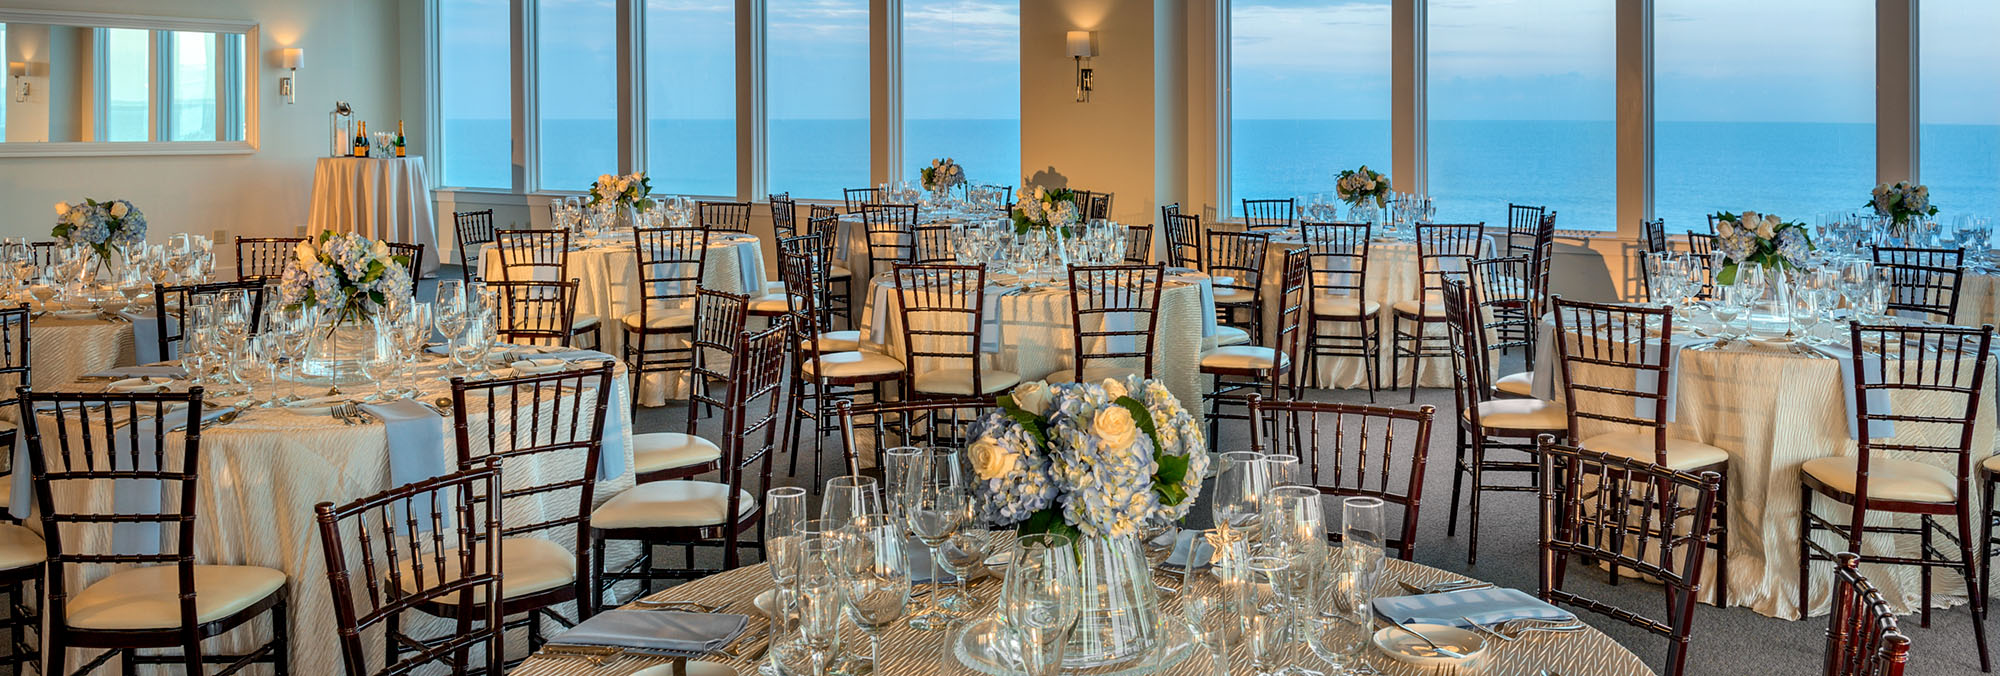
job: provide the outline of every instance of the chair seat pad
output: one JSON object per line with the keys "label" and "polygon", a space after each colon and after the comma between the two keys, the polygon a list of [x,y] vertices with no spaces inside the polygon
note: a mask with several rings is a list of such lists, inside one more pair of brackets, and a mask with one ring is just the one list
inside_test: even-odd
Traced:
{"label": "chair seat pad", "polygon": [[[662,528],[715,526],[726,524],[727,497],[731,488],[726,484],[706,481],[672,480],[641,483],[620,493],[593,511],[590,518],[592,527],[603,529]],[[747,491],[737,489],[739,519],[753,514],[759,508],[756,498]]]}
{"label": "chair seat pad", "polygon": [[861,351],[845,351],[843,352],[823,353],[803,363],[803,369],[808,377],[847,378],[878,376],[901,373],[904,369],[904,364],[895,358],[875,352]]}
{"label": "chair seat pad", "polygon": [[1490,428],[1521,430],[1567,430],[1567,413],[1565,408],[1548,401],[1535,399],[1498,399],[1479,402],[1477,409],[1481,425]]}
{"label": "chair seat pad", "polygon": [[1319,295],[1313,298],[1312,310],[1316,315],[1349,317],[1354,316],[1369,316],[1378,313],[1381,307],[1379,302],[1346,296]]}
{"label": "chair seat pad", "polygon": [[718,461],[723,453],[719,446],[703,437],[675,432],[657,432],[631,435],[635,472],[639,474],[702,465]]}
{"label": "chair seat pad", "polygon": [[1251,338],[1247,330],[1239,327],[1225,325],[1216,327],[1215,335],[1219,346],[1241,345],[1251,343]]}
{"label": "chair seat pad", "polygon": [[[1928,463],[1879,457],[1872,457],[1869,463],[1868,497],[1872,499],[1930,503],[1949,503],[1957,500],[1956,475],[1950,470]],[[1851,495],[1855,493],[1858,481],[1858,458],[1853,456],[1815,458],[1802,464],[1801,471],[1837,491]]]}
{"label": "chair seat pad", "polygon": [[1010,389],[1021,382],[1019,373],[984,368],[980,373],[980,384],[982,391],[973,391],[973,371],[968,368],[949,368],[917,373],[912,382],[914,390],[925,393],[959,395],[985,395]]}
{"label": "chair seat pad", "polygon": [[[576,559],[574,553],[558,543],[539,537],[526,536],[501,539],[501,595],[509,600],[571,584],[576,580]],[[426,559],[423,580],[416,580],[411,561],[399,564],[400,583],[405,589],[413,592],[425,587],[436,588],[440,579],[451,580],[459,578],[458,549],[444,551],[444,569],[441,574],[436,568],[434,559]],[[475,566],[483,566],[485,553],[482,544],[476,547],[473,555]],[[484,603],[486,598],[482,587],[472,594],[473,603]],[[453,594],[436,599],[440,603],[455,604],[460,596]]]}
{"label": "chair seat pad", "polygon": [[765,282],[763,292],[765,294],[783,294],[786,290],[783,281],[769,281]]}
{"label": "chair seat pad", "polygon": [[[119,630],[167,629],[181,626],[181,605],[179,595],[179,568],[173,564],[125,569],[97,581],[76,594],[68,603],[68,625],[80,629]],[[287,576],[276,569],[252,566],[195,565],[194,584],[197,623],[206,623],[220,620],[262,601],[286,585]]]}
{"label": "chair seat pad", "polygon": [[[1601,434],[1584,440],[1579,447],[1617,456],[1656,463],[1654,436],[1650,433],[1627,432]],[[1728,451],[1694,440],[1667,438],[1666,466],[1675,470],[1687,470],[1721,464],[1729,459]]]}
{"label": "chair seat pad", "polygon": [[1246,289],[1223,287],[1215,287],[1214,292],[1214,302],[1218,304],[1245,304],[1253,302],[1256,298],[1256,294],[1252,290]]}
{"label": "chair seat pad", "polygon": [[1275,362],[1289,367],[1289,356],[1280,354],[1272,348],[1246,345],[1223,346],[1203,354],[1201,360],[1201,369],[1254,370],[1270,370]]}
{"label": "chair seat pad", "polygon": [[829,267],[828,279],[844,279],[852,277],[852,272],[847,268],[842,266],[834,265]]}
{"label": "chair seat pad", "polygon": [[1435,301],[1421,304],[1415,299],[1406,299],[1395,302],[1392,306],[1397,313],[1414,316],[1418,314],[1421,306],[1421,311],[1424,316],[1431,317],[1444,318],[1445,310],[1443,303]]}
{"label": "chair seat pad", "polygon": [[748,312],[760,314],[767,314],[784,313],[790,309],[790,296],[781,291],[763,295],[749,301],[747,305]]}
{"label": "chair seat pad", "polygon": [[1521,396],[1531,396],[1534,385],[1533,372],[1520,372],[1501,377],[1494,384],[1495,389],[1503,393]]}
{"label": "chair seat pad", "polygon": [[[1989,456],[1980,462],[1981,467],[1990,472],[2000,474],[2000,455]],[[4,500],[7,494],[4,489],[0,489],[0,500]]]}
{"label": "chair seat pad", "polygon": [[574,319],[571,327],[572,331],[585,331],[594,329],[600,326],[600,320],[596,317],[593,316],[589,317],[578,317]]}
{"label": "chair seat pad", "polygon": [[[1136,368],[1104,366],[1100,367],[1085,367],[1083,377],[1083,382],[1090,383],[1099,383],[1107,379],[1114,379],[1122,381],[1129,377],[1137,377],[1143,375],[1143,370]],[[1066,368],[1050,374],[1044,380],[1050,383],[1067,383],[1074,382],[1075,372],[1074,368]]]}
{"label": "chair seat pad", "polygon": [[692,308],[658,308],[650,310],[643,319],[640,312],[629,313],[623,317],[623,323],[629,329],[637,330],[642,329],[658,330],[684,328],[692,328],[695,318]]}
{"label": "chair seat pad", "polygon": [[800,344],[802,349],[808,352],[844,352],[861,350],[861,332],[857,330],[842,330],[820,332],[817,344],[812,339],[803,339]]}
{"label": "chair seat pad", "polygon": [[43,562],[46,558],[46,545],[40,536],[33,531],[23,526],[15,524],[0,524],[0,571],[13,570]]}

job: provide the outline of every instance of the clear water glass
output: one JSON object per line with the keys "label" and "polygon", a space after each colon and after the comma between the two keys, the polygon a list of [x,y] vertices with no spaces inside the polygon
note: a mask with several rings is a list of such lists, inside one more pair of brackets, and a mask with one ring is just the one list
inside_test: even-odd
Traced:
{"label": "clear water glass", "polygon": [[1248,570],[1252,583],[1247,590],[1248,601],[1240,609],[1247,651],[1257,676],[1274,676],[1279,673],[1279,663],[1284,656],[1291,616],[1291,604],[1284,594],[1288,587],[1280,582],[1290,578],[1292,562],[1284,557],[1272,556],[1252,556],[1248,562]]}
{"label": "clear water glass", "polygon": [[840,567],[840,542],[822,538],[801,543],[799,559],[799,571],[796,584],[801,644],[810,654],[813,676],[826,676],[840,649],[840,623],[843,605],[842,593],[843,583]]}
{"label": "clear water glass", "polygon": [[1378,567],[1383,558],[1386,541],[1383,515],[1384,503],[1380,498],[1355,496],[1342,499],[1342,556],[1351,562],[1370,567]]}
{"label": "clear water glass", "polygon": [[363,355],[362,366],[364,373],[375,386],[375,392],[369,400],[377,402],[391,401],[397,398],[388,386],[388,381],[402,367],[403,355],[399,338],[400,332],[395,325],[395,318],[377,315],[372,322],[372,331],[367,347],[367,353]]}
{"label": "clear water glass", "polygon": [[1258,497],[1262,484],[1260,480],[1263,454],[1249,451],[1233,451],[1220,454],[1214,486],[1215,492],[1211,503],[1213,521],[1219,529],[1243,532],[1247,536],[1254,537],[1258,518]]}
{"label": "clear water glass", "polygon": [[819,518],[837,525],[843,525],[853,519],[856,515],[874,513],[886,513],[880,482],[872,477],[861,475],[844,475],[828,479],[823,492]]}
{"label": "clear water glass", "polygon": [[912,579],[901,526],[893,522],[886,513],[861,515],[852,523],[857,535],[843,541],[837,550],[844,608],[848,618],[869,637],[869,656],[866,672],[859,669],[847,669],[850,673],[871,673],[879,662],[880,632],[903,617],[909,606]]}
{"label": "clear water glass", "polygon": [[1208,651],[1211,662],[1222,667],[1218,673],[1226,670],[1230,646],[1240,639],[1242,632],[1242,609],[1249,600],[1248,593],[1251,581],[1248,577],[1246,543],[1242,536],[1225,530],[1208,529],[1201,532],[1199,537],[1217,549],[1214,569],[1208,574],[1194,574],[1192,561],[1178,593],[1184,620],[1193,635]]}
{"label": "clear water glass", "polygon": [[[960,455],[955,449],[934,447],[926,449],[926,454],[915,474],[916,481],[908,508],[908,528],[929,550],[933,564],[929,573],[935,589],[941,581],[938,565],[941,546],[967,526],[971,493]],[[948,624],[946,615],[938,604],[933,603],[927,611],[911,619],[910,627],[928,631],[943,629]]]}
{"label": "clear water glass", "polygon": [[807,519],[808,495],[805,488],[785,486],[767,490],[764,501],[764,529],[766,557],[775,587],[788,590],[792,588],[797,576],[801,544],[804,540]]}

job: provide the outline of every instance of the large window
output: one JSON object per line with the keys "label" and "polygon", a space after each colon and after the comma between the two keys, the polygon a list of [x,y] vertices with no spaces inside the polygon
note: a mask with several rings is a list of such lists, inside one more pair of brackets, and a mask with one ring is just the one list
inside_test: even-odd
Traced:
{"label": "large window", "polygon": [[217,141],[217,35],[212,33],[164,32],[160,36],[168,42],[167,53],[170,60],[165,71],[168,77],[165,134],[168,141]]}
{"label": "large window", "polygon": [[769,0],[767,7],[768,63],[768,185],[771,192],[789,192],[795,197],[838,198],[843,188],[870,186],[870,120],[869,7],[867,0]]}
{"label": "large window", "polygon": [[149,94],[151,88],[152,48],[150,31],[142,29],[114,29],[96,29],[101,43],[98,73],[102,85],[100,89],[98,138],[107,141],[151,141]]}
{"label": "large window", "polygon": [[1875,182],[1874,96],[1874,0],[1689,0],[1657,4],[1655,32],[1655,211],[1671,231],[1706,230],[1706,213],[1752,210],[1810,223],[1818,213],[1856,210]]}
{"label": "large window", "polygon": [[618,172],[617,22],[615,4],[599,0],[537,0],[537,60],[539,189],[548,190],[586,190],[601,174]]}
{"label": "large window", "polygon": [[1224,210],[1235,211],[1241,199],[1296,197],[1332,189],[1332,177],[1342,169],[1365,165],[1386,175],[1391,170],[1391,1],[1383,0],[1239,0],[1231,4],[1230,151],[1232,204]]}
{"label": "large window", "polygon": [[513,100],[509,0],[438,0],[438,115],[441,125],[437,163],[440,167],[443,186],[507,189],[512,187],[512,149],[511,104]]}
{"label": "large window", "polygon": [[949,157],[965,168],[970,183],[1015,185],[1020,176],[1020,18],[1019,3],[988,0],[903,0],[903,168],[910,181],[918,178],[917,170],[935,158]]}
{"label": "large window", "polygon": [[[11,101],[11,97],[0,98],[0,141],[6,141],[7,101]],[[7,49],[6,30],[6,23],[0,23],[0,55],[5,55],[13,53]],[[17,85],[10,84],[10,88]]]}
{"label": "large window", "polygon": [[646,155],[648,172],[655,190],[683,194],[736,195],[736,124],[734,3],[727,0],[647,0],[645,52]]}
{"label": "large window", "polygon": [[1429,8],[1428,57],[1428,191],[1435,199],[1439,222],[1506,223],[1509,202],[1544,206],[1560,213],[1558,225],[1566,229],[1616,230],[1615,141],[1615,6],[1601,0],[1511,0],[1503,2],[1461,3],[1432,2]]}
{"label": "large window", "polygon": [[1924,0],[1920,7],[1920,180],[1929,187],[1941,221],[1949,225],[1965,214],[2000,218],[2000,78],[1993,73],[1993,65],[2000,62],[2000,10],[2000,4],[1988,0]]}

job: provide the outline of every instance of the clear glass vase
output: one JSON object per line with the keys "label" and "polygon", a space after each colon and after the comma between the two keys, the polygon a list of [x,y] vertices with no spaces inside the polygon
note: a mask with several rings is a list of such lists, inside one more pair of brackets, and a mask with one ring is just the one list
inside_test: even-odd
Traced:
{"label": "clear glass vase", "polygon": [[1099,668],[1152,657],[1162,643],[1159,598],[1141,544],[1136,536],[1102,537],[1079,536],[1075,545],[1078,555],[1081,608],[1063,658],[1064,670]]}
{"label": "clear glass vase", "polygon": [[298,373],[301,378],[313,381],[329,381],[336,386],[342,382],[361,382],[365,377],[365,367],[374,338],[374,327],[368,320],[348,313],[331,313],[310,329],[305,352],[299,362]]}

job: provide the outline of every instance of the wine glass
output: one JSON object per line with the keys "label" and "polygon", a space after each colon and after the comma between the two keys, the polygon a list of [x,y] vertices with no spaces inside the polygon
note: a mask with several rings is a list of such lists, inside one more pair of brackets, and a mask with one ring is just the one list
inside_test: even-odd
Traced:
{"label": "wine glass", "polygon": [[883,452],[884,481],[886,486],[888,504],[887,508],[892,517],[907,525],[906,508],[910,501],[910,487],[914,485],[912,474],[924,457],[925,451],[922,447],[912,446],[891,447]]}
{"label": "wine glass", "polygon": [[[1212,573],[1205,575],[1189,574],[1185,576],[1178,593],[1184,618],[1194,637],[1207,648],[1212,664],[1226,665],[1228,658],[1228,645],[1240,633],[1241,611],[1250,583],[1244,566],[1246,541],[1241,534],[1224,529],[1201,530],[1200,537],[1216,549],[1216,563]],[[1192,571],[1195,566],[1191,560],[1187,568]]]}
{"label": "wine glass", "polygon": [[226,367],[233,378],[244,385],[243,392],[244,396],[243,407],[251,407],[261,405],[256,386],[269,364],[266,358],[269,342],[268,337],[262,338],[253,337],[236,341],[229,349],[230,355],[226,362]]}
{"label": "wine glass", "polygon": [[1293,561],[1281,556],[1250,556],[1246,568],[1253,583],[1247,587],[1246,601],[1240,611],[1249,655],[1257,676],[1275,676],[1278,672],[1278,663],[1285,651],[1285,633],[1291,618],[1291,604],[1285,595],[1292,588],[1284,582],[1293,578]]}
{"label": "wine glass", "polygon": [[1212,505],[1213,521],[1219,529],[1244,531],[1246,535],[1253,537],[1257,519],[1257,497],[1261,487],[1259,478],[1263,454],[1249,451],[1232,451],[1221,454]]}
{"label": "wine glass", "polygon": [[1078,600],[1082,594],[1076,569],[1077,555],[1070,537],[1052,532],[1026,535],[1018,540],[1006,573],[997,616],[1003,627],[1014,639],[1022,672],[1028,676],[1054,676],[1061,671],[1064,650],[1079,613]]}
{"label": "wine glass", "polygon": [[491,347],[490,317],[484,312],[467,307],[456,327],[457,340],[452,343],[452,362],[469,375],[475,365],[482,374],[485,370],[486,357]]}
{"label": "wine glass", "polygon": [[[909,530],[930,550],[932,561],[930,572],[933,589],[941,585],[937,563],[941,547],[966,526],[971,495],[962,467],[962,457],[955,448],[927,447],[924,458],[914,473],[914,484],[907,509]],[[924,613],[910,619],[910,626],[923,631],[945,629],[949,618],[935,601]]]}
{"label": "wine glass", "polygon": [[992,531],[983,527],[978,521],[976,500],[967,500],[968,514],[965,524],[939,547],[940,556],[935,559],[943,569],[954,577],[955,592],[937,601],[937,605],[949,611],[961,612],[974,610],[978,601],[966,591],[967,579],[992,553],[994,540]]}
{"label": "wine glass", "polygon": [[[409,302],[404,305],[396,320],[396,344],[404,357],[398,369],[399,374],[411,369],[420,357],[431,334],[433,322],[433,310],[430,304],[418,302]],[[419,391],[412,386],[404,393],[409,396],[416,396]]]}
{"label": "wine glass", "polygon": [[1297,484],[1303,475],[1302,465],[1299,456],[1280,454],[1267,454],[1260,460],[1263,486],[1279,486]]}
{"label": "wine glass", "polygon": [[800,544],[804,541],[807,516],[807,492],[805,488],[788,486],[769,489],[765,497],[765,536],[766,556],[775,586],[782,590],[789,590],[796,580]]}
{"label": "wine glass", "polygon": [[861,475],[843,475],[828,480],[823,494],[819,518],[837,526],[846,524],[859,514],[885,513],[880,483],[872,477]]}
{"label": "wine glass", "polygon": [[1305,641],[1312,653],[1339,673],[1370,671],[1362,658],[1370,641],[1372,622],[1369,604],[1361,600],[1368,597],[1357,593],[1360,576],[1354,567],[1337,565],[1332,568],[1312,597],[1313,612],[1304,621]]}
{"label": "wine glass", "polygon": [[1319,489],[1309,486],[1288,485],[1273,487],[1263,501],[1262,511],[1264,543],[1268,551],[1285,556],[1298,555],[1316,559],[1325,546],[1327,534],[1323,513],[1322,496]]}
{"label": "wine glass", "polygon": [[869,671],[879,664],[880,631],[901,619],[909,604],[912,582],[902,529],[885,512],[859,515],[853,522],[854,537],[843,539],[837,551],[840,563],[839,572],[847,617],[869,637]]}
{"label": "wine glass", "polygon": [[460,280],[440,280],[435,296],[433,314],[437,332],[443,335],[449,344],[455,344],[464,332],[468,319],[464,291],[464,283]]}
{"label": "wine glass", "polygon": [[813,676],[826,676],[830,664],[840,648],[839,626],[843,608],[842,593],[843,583],[840,565],[840,541],[822,538],[806,540],[799,548],[797,582],[800,636],[805,648],[811,652]]}
{"label": "wine glass", "polygon": [[376,402],[386,402],[395,398],[388,386],[388,381],[402,366],[403,356],[400,346],[400,331],[395,324],[395,318],[379,315],[372,320],[372,330],[362,356],[362,366],[364,373],[375,386],[375,393],[368,400]]}
{"label": "wine glass", "polygon": [[[1162,514],[1153,514],[1146,517],[1141,524],[1141,542],[1149,571],[1157,571],[1171,557],[1173,552],[1178,546],[1181,531],[1176,522]],[[1155,583],[1156,588],[1164,593],[1174,593],[1176,589]],[[1195,547],[1195,543],[1190,542],[1190,557]],[[1182,567],[1184,571],[1193,569],[1190,561],[1190,565]]]}

